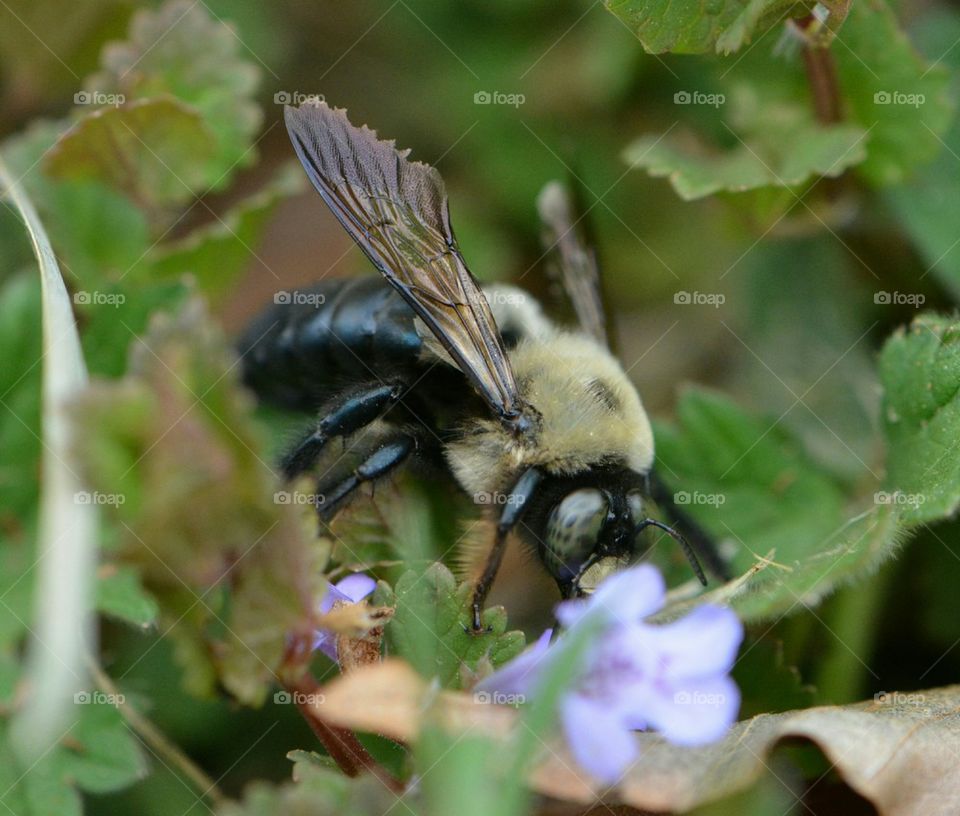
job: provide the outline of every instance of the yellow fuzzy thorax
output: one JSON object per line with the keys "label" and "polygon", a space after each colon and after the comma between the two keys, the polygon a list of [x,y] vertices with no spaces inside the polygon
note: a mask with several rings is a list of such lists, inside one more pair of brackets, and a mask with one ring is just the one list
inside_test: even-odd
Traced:
{"label": "yellow fuzzy thorax", "polygon": [[447,455],[452,471],[468,493],[474,494],[507,488],[510,479],[534,464],[555,475],[570,475],[600,464],[619,461],[640,474],[649,471],[654,457],[652,430],[638,394],[616,359],[604,348],[583,334],[557,333],[548,338],[524,340],[508,355],[524,399],[542,414],[542,426],[533,441],[515,440],[496,420],[478,420],[467,425],[463,439],[449,445]]}

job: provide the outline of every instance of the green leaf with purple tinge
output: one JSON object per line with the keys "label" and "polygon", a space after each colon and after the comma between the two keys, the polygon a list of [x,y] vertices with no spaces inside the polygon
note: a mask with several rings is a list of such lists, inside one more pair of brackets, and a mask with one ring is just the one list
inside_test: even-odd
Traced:
{"label": "green leaf with purple tinge", "polygon": [[204,183],[217,189],[225,187],[234,171],[252,163],[256,156],[252,141],[262,122],[262,113],[254,98],[261,71],[229,22],[216,18],[204,4],[183,0],[169,0],[155,10],[140,10],[132,17],[128,41],[108,43],[101,54],[101,70],[86,79],[84,86],[93,101],[119,93],[128,103],[170,94],[198,112],[214,134],[214,152],[211,160],[197,163],[204,171]]}

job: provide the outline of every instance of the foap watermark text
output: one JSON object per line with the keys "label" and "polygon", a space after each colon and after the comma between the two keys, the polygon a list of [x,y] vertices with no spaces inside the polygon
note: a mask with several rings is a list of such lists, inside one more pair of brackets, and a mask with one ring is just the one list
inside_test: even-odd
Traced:
{"label": "foap watermark text", "polygon": [[712,306],[717,309],[726,302],[726,296],[722,293],[707,293],[696,291],[691,292],[685,291],[674,292],[674,303],[678,305],[703,305]]}
{"label": "foap watermark text", "polygon": [[499,91],[479,91],[474,94],[473,99],[475,105],[503,105],[518,108],[525,103],[526,99],[525,95],[520,93],[507,93]]}

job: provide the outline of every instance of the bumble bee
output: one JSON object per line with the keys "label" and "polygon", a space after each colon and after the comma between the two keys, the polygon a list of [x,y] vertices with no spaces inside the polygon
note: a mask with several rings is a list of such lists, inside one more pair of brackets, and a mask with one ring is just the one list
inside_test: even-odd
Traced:
{"label": "bumble bee", "polygon": [[[536,552],[566,598],[584,592],[586,576],[628,564],[639,555],[638,534],[649,526],[661,529],[678,541],[700,582],[707,582],[689,538],[712,571],[722,575],[723,565],[706,537],[670,499],[670,493],[654,473],[654,438],[640,396],[609,349],[596,257],[577,232],[572,201],[560,184],[547,185],[538,202],[545,233],[581,326],[567,331],[550,322],[534,298],[511,286],[480,288],[459,251],[451,224],[443,181],[433,167],[413,160],[366,127],[353,127],[344,111],[313,102],[284,109],[287,129],[300,162],[325,203],[387,281],[371,278],[323,281],[306,297],[278,303],[253,321],[240,342],[245,382],[265,401],[290,409],[319,412],[319,419],[281,463],[287,480],[311,472],[333,439],[367,435],[367,446],[357,467],[318,483],[319,513],[327,521],[362,485],[387,475],[414,457],[434,461],[493,516],[494,525],[472,599],[472,628],[482,632],[481,611],[512,532]],[[647,499],[652,499],[685,534],[647,515]]]}

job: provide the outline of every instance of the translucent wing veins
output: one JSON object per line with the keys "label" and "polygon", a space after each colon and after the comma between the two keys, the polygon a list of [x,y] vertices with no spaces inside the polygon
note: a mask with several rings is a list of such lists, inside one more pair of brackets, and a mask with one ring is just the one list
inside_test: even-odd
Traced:
{"label": "translucent wing veins", "polygon": [[379,140],[371,129],[351,125],[344,111],[313,103],[284,109],[287,128],[299,158],[317,191],[371,261],[414,309],[498,417],[519,426],[530,411],[521,398],[501,338],[487,302],[459,252],[451,226],[444,184],[438,172],[428,165],[407,160],[409,151],[398,151],[392,142]]}

